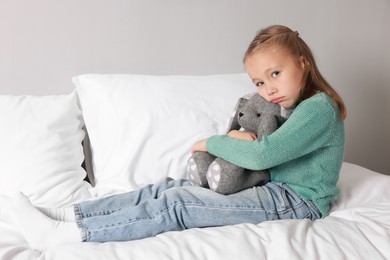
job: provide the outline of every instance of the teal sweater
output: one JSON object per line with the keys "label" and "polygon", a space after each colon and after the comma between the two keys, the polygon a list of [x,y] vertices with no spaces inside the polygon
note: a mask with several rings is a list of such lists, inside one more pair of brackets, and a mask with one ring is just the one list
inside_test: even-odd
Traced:
{"label": "teal sweater", "polygon": [[299,104],[286,122],[276,131],[260,140],[248,141],[231,138],[227,136],[211,136],[206,143],[209,153],[213,154],[242,167],[255,170],[269,169],[272,181],[285,183],[301,196],[315,203],[324,218],[328,213],[333,199],[340,193],[336,186],[344,156],[344,126],[343,121],[339,119],[339,109],[334,106],[331,98],[326,93],[319,93]]}

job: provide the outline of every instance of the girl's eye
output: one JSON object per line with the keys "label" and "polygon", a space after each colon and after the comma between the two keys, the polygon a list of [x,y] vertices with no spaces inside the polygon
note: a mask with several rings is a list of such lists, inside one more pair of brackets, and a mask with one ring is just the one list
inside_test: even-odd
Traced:
{"label": "girl's eye", "polygon": [[272,72],[271,76],[274,78],[275,78],[281,73],[278,71],[274,71],[276,72]]}
{"label": "girl's eye", "polygon": [[258,87],[261,87],[264,83],[265,82],[259,82],[255,84],[257,88]]}

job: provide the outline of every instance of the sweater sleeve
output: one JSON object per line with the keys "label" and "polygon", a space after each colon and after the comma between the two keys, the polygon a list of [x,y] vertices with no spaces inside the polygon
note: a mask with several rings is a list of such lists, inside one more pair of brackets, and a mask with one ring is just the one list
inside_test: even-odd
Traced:
{"label": "sweater sleeve", "polygon": [[270,168],[275,166],[306,155],[322,147],[331,135],[329,132],[330,127],[337,119],[337,114],[329,97],[324,94],[319,94],[302,102],[295,110],[287,121],[277,130],[268,136],[263,137],[261,140],[249,141],[241,140],[224,136],[213,136],[208,139],[206,143],[209,153],[222,158],[230,162],[242,167],[253,170],[261,170]]}

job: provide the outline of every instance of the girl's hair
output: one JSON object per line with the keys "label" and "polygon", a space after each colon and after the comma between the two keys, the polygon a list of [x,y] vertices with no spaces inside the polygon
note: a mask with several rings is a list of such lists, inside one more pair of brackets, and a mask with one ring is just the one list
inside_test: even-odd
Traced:
{"label": "girl's hair", "polygon": [[346,119],[346,107],[341,97],[331,86],[320,73],[316,64],[313,54],[307,44],[299,37],[299,33],[297,31],[293,31],[288,27],[280,25],[274,25],[263,29],[258,32],[250,44],[244,56],[244,64],[248,56],[270,47],[278,47],[297,57],[302,57],[305,64],[306,69],[303,80],[305,84],[301,91],[299,102],[312,96],[319,92],[325,92],[331,97],[340,110],[340,119]]}

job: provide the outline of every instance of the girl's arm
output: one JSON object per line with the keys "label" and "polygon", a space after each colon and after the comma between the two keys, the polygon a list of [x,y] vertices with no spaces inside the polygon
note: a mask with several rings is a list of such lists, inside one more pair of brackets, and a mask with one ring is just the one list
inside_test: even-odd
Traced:
{"label": "girl's arm", "polygon": [[[226,134],[230,137],[238,139],[245,140],[253,141],[257,139],[257,138],[256,134],[249,132],[244,132],[237,130],[233,130]],[[198,141],[192,146],[192,153],[197,152],[207,152],[208,150],[206,145],[207,139],[203,139]]]}
{"label": "girl's arm", "polygon": [[257,137],[255,133],[247,132],[236,130],[231,130],[227,135],[227,136],[238,139],[244,140],[253,141],[257,139]]}
{"label": "girl's arm", "polygon": [[324,94],[322,95],[317,95],[301,103],[290,117],[280,128],[270,135],[264,137],[260,140],[252,141],[248,141],[231,138],[227,136],[214,136],[209,138],[206,142],[208,152],[216,156],[220,157],[237,165],[248,169],[257,170],[267,169],[302,156],[320,148],[332,135],[329,129],[333,129],[332,124],[339,119],[330,99]]}
{"label": "girl's arm", "polygon": [[192,146],[192,153],[197,152],[208,152],[208,150],[206,144],[207,139],[203,139],[198,141]]}

